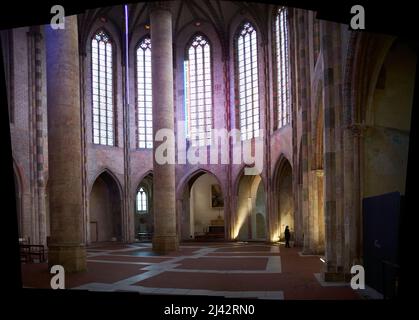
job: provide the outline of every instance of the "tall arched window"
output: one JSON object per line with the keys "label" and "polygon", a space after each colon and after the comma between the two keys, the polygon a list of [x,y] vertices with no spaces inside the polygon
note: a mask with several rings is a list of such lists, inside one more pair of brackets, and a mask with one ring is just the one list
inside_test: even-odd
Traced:
{"label": "tall arched window", "polygon": [[151,58],[151,41],[149,36],[145,36],[139,43],[136,52],[136,71],[137,109],[137,144],[138,148],[153,148],[153,137],[152,114],[152,81]]}
{"label": "tall arched window", "polygon": [[198,34],[193,37],[187,50],[184,66],[185,66],[185,100],[188,130],[188,136],[191,141],[193,146],[201,146],[211,144],[212,116],[212,84],[211,61],[211,48],[208,40],[203,34]]}
{"label": "tall arched window", "polygon": [[238,31],[236,43],[237,57],[238,92],[240,116],[240,122],[241,140],[247,140],[259,136],[259,99],[258,66],[257,33],[255,29],[251,23],[245,22]]}
{"label": "tall arched window", "polygon": [[289,50],[287,14],[286,8],[281,7],[276,16],[274,29],[275,33],[276,73],[277,98],[276,96],[278,128],[280,128],[290,123],[290,103],[289,76],[290,78],[289,69]]}
{"label": "tall arched window", "polygon": [[93,104],[92,108],[93,112],[93,143],[97,144],[114,146],[114,118],[113,95],[113,67],[112,44],[111,38],[102,29],[93,36],[92,41],[92,99]]}
{"label": "tall arched window", "polygon": [[137,212],[146,212],[148,211],[147,200],[147,194],[145,190],[141,187],[137,193]]}

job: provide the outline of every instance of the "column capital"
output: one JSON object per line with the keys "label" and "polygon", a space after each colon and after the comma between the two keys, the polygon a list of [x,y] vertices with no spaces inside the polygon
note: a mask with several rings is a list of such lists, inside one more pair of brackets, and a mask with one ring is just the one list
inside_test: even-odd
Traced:
{"label": "column capital", "polygon": [[151,13],[154,11],[160,10],[164,10],[170,12],[171,14],[171,10],[170,1],[155,1],[149,3],[149,13]]}
{"label": "column capital", "polygon": [[346,128],[349,129],[353,137],[363,137],[368,129],[368,126],[364,124],[360,123],[353,123]]}
{"label": "column capital", "polygon": [[33,26],[31,27],[30,28],[28,32],[27,30],[27,35],[31,37],[33,37],[37,40],[41,40],[43,39],[43,35],[42,34],[39,26]]}
{"label": "column capital", "polygon": [[312,171],[316,172],[315,173],[317,177],[323,177],[324,175],[324,169],[316,169]]}

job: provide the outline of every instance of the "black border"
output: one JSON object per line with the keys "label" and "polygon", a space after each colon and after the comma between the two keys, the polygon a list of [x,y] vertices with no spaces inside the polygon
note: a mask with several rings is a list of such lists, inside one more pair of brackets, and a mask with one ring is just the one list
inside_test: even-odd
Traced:
{"label": "black border", "polygon": [[[415,89],[411,121],[408,167],[406,186],[405,204],[401,222],[401,271],[399,291],[399,301],[347,301],[343,302],[331,301],[274,301],[229,299],[216,297],[182,296],[154,296],[117,292],[110,293],[69,290],[22,289],[21,272],[18,241],[17,216],[13,214],[16,210],[11,143],[4,64],[0,63],[1,134],[3,151],[5,186],[3,193],[3,211],[1,236],[3,275],[2,291],[6,294],[6,301],[14,300],[12,313],[20,315],[42,316],[58,318],[62,316],[79,316],[85,312],[94,312],[95,315],[116,313],[121,317],[128,311],[133,313],[136,318],[164,319],[179,318],[162,315],[162,309],[165,305],[176,304],[205,306],[209,303],[247,303],[256,305],[257,313],[253,316],[243,316],[234,318],[262,319],[279,318],[286,316],[295,316],[302,312],[311,317],[331,318],[342,317],[364,317],[370,315],[375,317],[383,315],[391,316],[407,311],[400,308],[413,306],[413,304],[400,304],[400,300],[408,301],[411,296],[416,272],[413,272],[415,251],[412,246],[415,242],[413,238],[413,218],[419,211],[414,192],[417,173],[417,138],[419,91],[419,63],[417,64]],[[366,14],[366,31],[389,34],[417,41],[418,19],[414,2],[406,1],[389,4],[383,2],[363,1],[336,1],[329,3],[319,0],[313,1],[291,0],[273,1],[263,0],[263,2],[317,11],[317,18],[348,24],[350,18],[349,9],[353,4],[360,4],[364,6]],[[90,0],[81,2],[69,1],[34,1],[23,3],[18,1],[4,2],[0,15],[0,29],[5,29],[49,23],[51,16],[50,9],[53,5],[62,4],[66,10],[66,15],[80,14],[89,9],[130,3],[134,1],[105,0],[99,1]],[[199,318],[215,318],[203,315]]]}

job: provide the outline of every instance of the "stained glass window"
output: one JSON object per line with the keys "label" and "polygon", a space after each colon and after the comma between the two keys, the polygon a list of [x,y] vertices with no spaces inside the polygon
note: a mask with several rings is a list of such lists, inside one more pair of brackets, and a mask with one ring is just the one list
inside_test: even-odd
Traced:
{"label": "stained glass window", "polygon": [[241,28],[238,34],[236,43],[237,53],[238,94],[239,102],[241,139],[246,140],[259,136],[259,93],[258,68],[257,32],[250,22],[246,22]]}
{"label": "stained glass window", "polygon": [[137,95],[137,142],[139,148],[153,148],[153,137],[152,114],[152,81],[151,58],[151,41],[149,35],[140,41],[136,51],[136,69],[137,75],[136,77],[137,81],[136,85]]}
{"label": "stained glass window", "polygon": [[95,34],[92,40],[92,92],[93,128],[93,143],[97,144],[114,146],[114,118],[113,95],[113,72],[112,41],[108,34],[107,34],[102,30]]}
{"label": "stained glass window", "polygon": [[147,202],[147,194],[145,190],[141,187],[137,193],[137,211],[140,212],[146,212],[148,211]]}
{"label": "stained glass window", "polygon": [[185,98],[187,118],[188,128],[188,136],[191,141],[193,146],[201,146],[211,144],[212,116],[212,84],[211,61],[211,49],[208,39],[203,35],[195,35],[192,39],[190,46],[187,50],[185,62]]}
{"label": "stained glass window", "polygon": [[277,96],[278,128],[280,128],[290,123],[290,103],[289,76],[290,78],[289,70],[288,31],[287,16],[287,12],[285,8],[280,8],[275,20],[275,36],[276,66]]}

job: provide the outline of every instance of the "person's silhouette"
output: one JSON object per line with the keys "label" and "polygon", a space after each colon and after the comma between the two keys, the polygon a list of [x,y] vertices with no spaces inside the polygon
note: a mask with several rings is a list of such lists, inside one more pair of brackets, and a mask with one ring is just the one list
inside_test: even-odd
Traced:
{"label": "person's silhouette", "polygon": [[285,243],[286,241],[285,246],[286,248],[290,248],[289,242],[290,238],[290,231],[288,226],[286,226],[284,234],[285,234]]}

